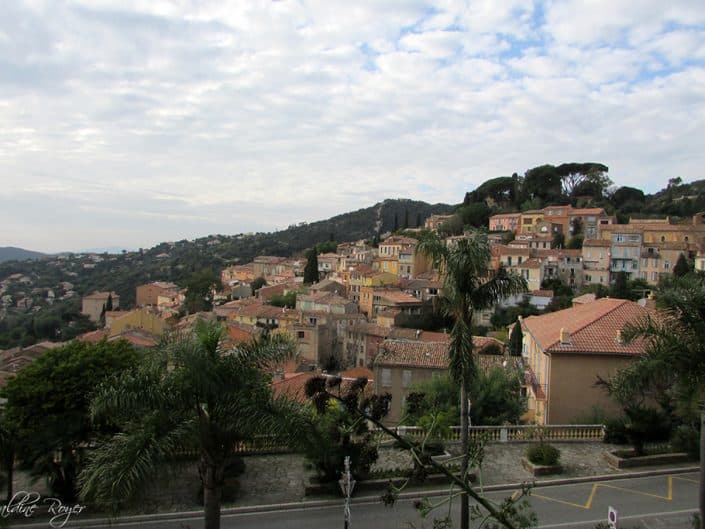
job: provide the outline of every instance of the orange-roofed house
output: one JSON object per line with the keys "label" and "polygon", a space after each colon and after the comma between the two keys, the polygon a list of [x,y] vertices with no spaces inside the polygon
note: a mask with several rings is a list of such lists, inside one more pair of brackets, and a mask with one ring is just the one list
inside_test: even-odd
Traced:
{"label": "orange-roofed house", "polygon": [[[449,340],[433,342],[399,339],[395,340],[389,339],[384,341],[374,363],[375,392],[379,394],[390,393],[392,397],[389,413],[385,418],[385,422],[396,425],[402,417],[404,405],[412,384],[424,382],[436,377],[448,375],[449,361]],[[484,337],[473,337],[473,342],[477,351],[481,351],[478,358],[480,368],[486,371],[496,366],[501,366],[505,358],[501,355],[482,355],[481,350],[493,343],[503,350],[503,344],[494,338]]]}
{"label": "orange-roofed house", "polygon": [[413,296],[406,293],[399,289],[383,288],[363,287],[360,292],[360,301],[359,299],[360,312],[364,313],[368,318],[373,318],[380,313],[392,309],[399,309],[401,313],[408,314],[420,314],[423,302]]}
{"label": "orange-roofed house", "polygon": [[398,275],[377,270],[365,265],[359,265],[350,271],[348,297],[355,302],[359,302],[361,289],[364,287],[374,287],[394,285],[399,283]]}
{"label": "orange-roofed house", "polygon": [[595,386],[598,377],[608,378],[640,356],[644,350],[644,343],[638,340],[627,345],[622,338],[622,331],[627,323],[636,322],[652,311],[631,301],[607,298],[601,298],[590,303],[578,304],[570,308],[544,315],[525,318],[521,321],[524,335],[523,352],[525,362],[529,412],[526,417],[541,424],[565,424],[587,413],[596,406],[608,413],[617,414],[620,409],[607,395],[604,389]]}
{"label": "orange-roofed house", "polygon": [[169,282],[158,281],[142,285],[136,286],[136,304],[139,306],[155,306],[159,304],[159,297],[177,298],[179,293],[179,287],[173,283]]}
{"label": "orange-roofed house", "polygon": [[489,232],[512,232],[516,233],[519,231],[521,215],[520,213],[505,213],[493,215],[489,219]]}

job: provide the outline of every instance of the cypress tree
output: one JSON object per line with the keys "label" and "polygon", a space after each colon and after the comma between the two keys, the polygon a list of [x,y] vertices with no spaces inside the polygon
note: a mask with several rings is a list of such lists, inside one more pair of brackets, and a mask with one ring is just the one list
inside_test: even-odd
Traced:
{"label": "cypress tree", "polygon": [[692,270],[691,266],[687,259],[682,252],[679,256],[677,261],[673,269],[673,274],[677,277],[682,277],[688,273]]}
{"label": "cypress tree", "polygon": [[521,356],[523,348],[523,334],[521,329],[521,325],[518,320],[513,327],[509,339],[508,347],[510,356]]}
{"label": "cypress tree", "polygon": [[314,246],[307,254],[307,262],[304,269],[304,279],[303,277],[304,284],[311,284],[316,283],[319,279],[317,252],[316,248]]}

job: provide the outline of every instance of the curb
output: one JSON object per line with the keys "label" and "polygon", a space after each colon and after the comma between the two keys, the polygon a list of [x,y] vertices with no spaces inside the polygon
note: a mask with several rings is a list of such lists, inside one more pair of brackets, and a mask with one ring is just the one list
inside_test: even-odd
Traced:
{"label": "curb", "polygon": [[[700,466],[692,466],[669,469],[663,469],[613,474],[566,478],[483,486],[483,492],[494,492],[519,489],[528,482],[535,488],[602,481],[609,481],[698,472]],[[243,514],[260,513],[283,511],[296,509],[301,510],[338,506],[342,506],[342,499],[308,501],[246,506],[221,509],[221,517]],[[82,527],[90,527],[100,525],[118,525],[123,524],[176,519],[181,520],[198,519],[203,516],[203,510],[127,516],[112,518],[98,518],[75,520]],[[448,488],[428,490],[421,489],[407,492],[403,492],[398,495],[399,500],[417,499],[421,496],[434,497],[448,494]],[[351,504],[364,504],[373,501],[379,501],[379,495],[351,498]],[[46,528],[46,523],[35,522],[28,524],[18,524],[12,523],[10,527],[23,528]],[[69,522],[65,527],[72,527],[75,523]]]}

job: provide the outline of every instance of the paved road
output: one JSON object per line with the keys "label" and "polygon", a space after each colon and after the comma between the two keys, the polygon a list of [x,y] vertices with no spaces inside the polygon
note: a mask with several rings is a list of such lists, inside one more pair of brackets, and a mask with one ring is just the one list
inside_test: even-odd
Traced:
{"label": "paved road", "polygon": [[[542,487],[533,488],[530,502],[539,519],[539,527],[546,529],[592,529],[597,522],[606,520],[608,505],[618,510],[624,528],[648,521],[648,527],[689,528],[692,515],[697,505],[697,474],[691,473]],[[304,506],[275,512],[227,514],[222,517],[222,529],[329,529],[343,526],[342,504],[311,507]],[[401,500],[392,508],[385,508],[377,498],[357,499],[352,506],[351,529],[363,528],[368,529],[426,529],[432,527],[432,520],[422,520],[415,510],[411,499]],[[174,529],[203,529],[200,518],[164,517],[153,521],[121,519],[106,524],[94,525],[86,519],[74,519],[66,527]],[[497,500],[507,496],[508,491],[488,493],[490,498]],[[47,524],[36,523],[22,527],[46,528]],[[456,503],[452,516],[457,520],[459,510]],[[435,512],[441,517],[447,513],[447,508]]]}

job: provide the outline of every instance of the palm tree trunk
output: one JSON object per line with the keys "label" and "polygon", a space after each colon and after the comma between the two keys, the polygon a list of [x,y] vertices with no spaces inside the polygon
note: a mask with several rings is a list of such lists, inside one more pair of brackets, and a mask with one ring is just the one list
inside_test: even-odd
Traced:
{"label": "palm tree trunk", "polygon": [[14,458],[15,454],[14,449],[10,449],[5,462],[7,470],[7,487],[6,504],[9,505],[13,496],[13,490],[14,468]]}
{"label": "palm tree trunk", "polygon": [[222,469],[218,469],[216,465],[205,463],[201,463],[204,467],[202,472],[203,492],[205,529],[220,529],[221,502],[222,490]]}
{"label": "palm tree trunk", "polygon": [[705,409],[700,410],[700,483],[698,493],[698,506],[700,509],[700,527],[703,527],[705,523]]}
{"label": "palm tree trunk", "polygon": [[[468,405],[468,398],[466,385],[463,380],[461,384],[460,396],[461,402],[461,418],[460,422],[461,428],[461,449],[463,454],[460,471],[463,479],[466,480],[469,463],[469,436]],[[461,514],[460,529],[469,529],[469,497],[467,493],[463,492],[460,497],[461,505]]]}

